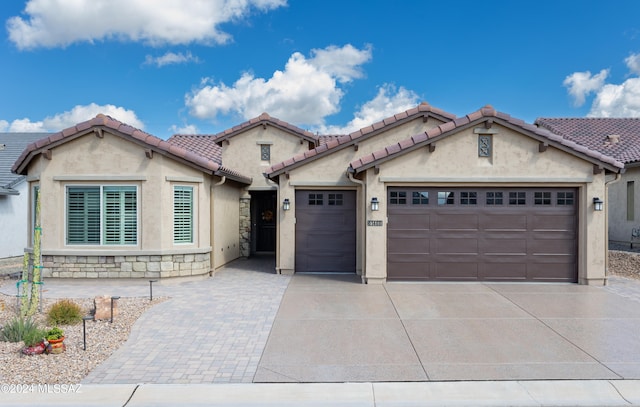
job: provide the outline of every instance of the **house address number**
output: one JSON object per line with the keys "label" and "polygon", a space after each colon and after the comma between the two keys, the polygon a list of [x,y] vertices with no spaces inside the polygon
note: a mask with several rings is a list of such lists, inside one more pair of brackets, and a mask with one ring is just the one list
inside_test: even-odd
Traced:
{"label": "house address number", "polygon": [[368,220],[367,222],[367,226],[383,226],[383,221],[381,220]]}

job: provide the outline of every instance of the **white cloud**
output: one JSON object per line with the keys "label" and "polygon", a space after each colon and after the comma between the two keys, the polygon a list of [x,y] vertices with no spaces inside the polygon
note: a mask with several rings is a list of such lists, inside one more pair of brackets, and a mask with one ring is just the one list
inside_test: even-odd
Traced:
{"label": "white cloud", "polygon": [[200,61],[198,57],[191,54],[191,52],[184,53],[178,53],[168,52],[163,55],[159,57],[154,57],[150,55],[146,55],[145,62],[146,65],[155,65],[158,67],[162,67],[166,65],[177,64],[184,64],[192,62],[195,63],[199,63]]}
{"label": "white cloud", "polygon": [[113,105],[98,105],[92,102],[91,104],[82,106],[78,105],[68,111],[47,117],[39,121],[33,121],[27,118],[13,120],[10,124],[4,120],[0,120],[0,128],[2,128],[2,123],[6,123],[5,127],[11,132],[56,132],[75,125],[81,122],[91,119],[100,113],[110,116],[122,122],[143,130],[144,124],[132,110],[128,110],[122,107],[118,107]]}
{"label": "white cloud", "polygon": [[359,66],[371,60],[371,47],[366,47],[360,50],[350,45],[342,47],[331,46],[320,50],[312,50],[310,59],[297,52],[288,59],[283,71],[275,71],[270,79],[256,78],[252,73],[244,73],[231,87],[223,83],[213,84],[208,78],[203,81],[200,88],[185,96],[185,103],[190,110],[190,114],[201,119],[214,119],[220,114],[235,114],[247,119],[257,116],[264,112],[286,121],[300,125],[323,125],[325,117],[339,111],[339,105],[344,93],[337,83],[346,83],[363,76]]}
{"label": "white cloud", "polygon": [[285,0],[153,0],[28,0],[24,12],[25,16],[15,16],[8,19],[6,24],[10,39],[19,49],[28,49],[40,47],[62,47],[78,42],[92,42],[98,40],[140,41],[151,45],[201,43],[227,43],[231,36],[218,28],[221,24],[238,20],[247,17],[254,9],[265,11],[287,5]]}
{"label": "white cloud", "polygon": [[364,127],[368,126],[385,118],[414,107],[418,104],[419,96],[414,92],[401,87],[398,89],[394,86],[390,84],[386,84],[379,88],[376,96],[361,107],[359,111],[354,114],[354,118],[345,126],[320,126],[313,131],[323,134],[348,134]]}
{"label": "white cloud", "polygon": [[609,74],[609,69],[603,69],[597,75],[592,75],[590,71],[580,72],[576,72],[566,77],[562,84],[568,88],[568,92],[574,99],[574,105],[579,107],[585,103],[586,96],[593,92],[599,91],[603,86],[605,81]]}
{"label": "white cloud", "polygon": [[589,117],[640,117],[640,78],[629,78],[620,85],[610,84],[605,85],[598,93],[588,114]]}
{"label": "white cloud", "polygon": [[5,120],[0,120],[0,132],[6,132],[9,127],[9,122]]}
{"label": "white cloud", "polygon": [[592,76],[590,72],[576,72],[566,78],[564,84],[568,89],[569,93],[574,97],[576,106],[580,106],[585,103],[586,96],[592,93],[596,93],[587,117],[640,117],[640,71],[640,54],[632,54],[624,60],[629,70],[628,78],[620,84],[609,84],[605,83],[609,73],[609,69],[604,69],[598,74]]}
{"label": "white cloud", "polygon": [[188,135],[193,134],[198,134],[199,132],[197,126],[193,125],[186,124],[182,126],[172,125],[169,130],[174,134]]}
{"label": "white cloud", "polygon": [[633,54],[631,55],[625,59],[625,64],[626,62],[627,66],[633,74],[640,75],[640,54]]}

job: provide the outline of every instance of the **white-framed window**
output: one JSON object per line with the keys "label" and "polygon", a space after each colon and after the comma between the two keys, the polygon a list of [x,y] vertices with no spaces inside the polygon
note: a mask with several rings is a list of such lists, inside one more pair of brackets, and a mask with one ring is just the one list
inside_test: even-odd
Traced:
{"label": "white-framed window", "polygon": [[193,243],[194,228],[193,203],[194,192],[192,186],[174,186],[173,192],[174,194],[173,210],[174,216],[173,229],[174,239],[174,243],[183,244]]}
{"label": "white-framed window", "polygon": [[138,203],[136,186],[66,186],[66,245],[138,245]]}

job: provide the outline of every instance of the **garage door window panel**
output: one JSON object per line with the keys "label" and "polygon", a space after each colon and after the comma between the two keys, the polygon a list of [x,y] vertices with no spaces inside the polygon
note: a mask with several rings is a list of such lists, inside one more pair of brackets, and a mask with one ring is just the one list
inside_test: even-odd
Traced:
{"label": "garage door window panel", "polygon": [[526,205],[526,192],[509,192],[509,205],[522,206]]}
{"label": "garage door window panel", "polygon": [[412,204],[415,205],[428,205],[429,203],[429,192],[427,191],[413,191],[412,194]]}
{"label": "garage door window panel", "polygon": [[461,192],[460,195],[460,205],[477,205],[477,192]]}
{"label": "garage door window panel", "polygon": [[546,192],[535,192],[534,195],[534,205],[551,205],[552,201],[551,197],[552,193],[550,192],[544,191]]}
{"label": "garage door window panel", "polygon": [[573,206],[575,201],[573,192],[558,192],[557,195],[557,199],[556,201],[558,206]]}
{"label": "garage door window panel", "polygon": [[442,206],[447,205],[454,205],[455,203],[455,193],[450,191],[439,191],[438,194],[438,205]]}
{"label": "garage door window panel", "polygon": [[389,203],[392,205],[406,205],[407,203],[407,192],[405,191],[391,191],[390,194]]}
{"label": "garage door window panel", "polygon": [[487,192],[486,193],[486,205],[503,205],[504,202],[503,197],[503,192],[491,191]]}

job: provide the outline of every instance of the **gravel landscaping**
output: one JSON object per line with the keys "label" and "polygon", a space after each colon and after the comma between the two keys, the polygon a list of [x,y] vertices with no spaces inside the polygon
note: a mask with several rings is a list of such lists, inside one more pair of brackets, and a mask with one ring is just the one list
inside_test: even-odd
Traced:
{"label": "gravel landscaping", "polygon": [[[66,352],[59,354],[23,355],[20,351],[24,347],[23,343],[0,342],[0,384],[78,384],[97,366],[105,360],[128,339],[132,326],[143,313],[152,306],[167,299],[155,297],[152,303],[148,298],[124,298],[118,299],[118,314],[113,323],[109,321],[86,321],[86,341],[87,351],[83,350],[83,323],[61,326],[65,333]],[[16,316],[16,297],[0,294],[0,327]],[[82,308],[86,315],[90,315],[94,308],[93,299],[72,299]],[[41,326],[46,327],[46,315],[38,313],[34,318]],[[45,299],[43,306],[44,312],[58,299]],[[15,280],[0,280],[0,286],[7,284],[15,284]]]}

